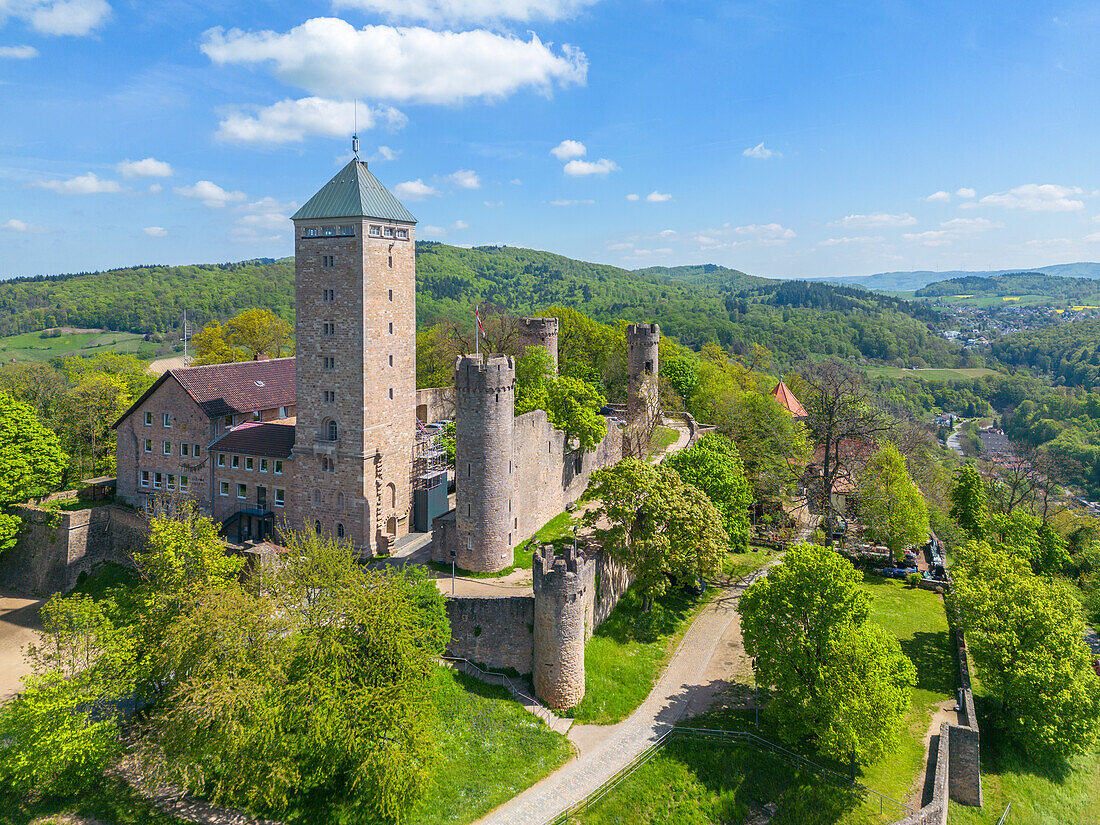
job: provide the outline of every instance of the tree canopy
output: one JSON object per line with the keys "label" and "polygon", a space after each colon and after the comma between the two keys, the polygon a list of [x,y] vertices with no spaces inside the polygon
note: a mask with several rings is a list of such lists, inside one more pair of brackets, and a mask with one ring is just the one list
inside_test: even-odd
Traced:
{"label": "tree canopy", "polygon": [[0,392],[0,552],[14,546],[20,525],[20,518],[7,511],[11,505],[24,502],[31,498],[44,496],[55,489],[62,479],[68,459],[55,434],[40,423],[29,405],[17,401],[7,394]]}
{"label": "tree canopy", "polygon": [[246,310],[231,318],[223,324],[214,319],[208,322],[192,340],[197,364],[210,364],[283,357],[294,353],[294,328],[286,321],[263,307]]}
{"label": "tree canopy", "polygon": [[753,501],[751,488],[746,478],[737,448],[728,438],[710,432],[689,448],[669,455],[663,463],[677,471],[683,481],[703,491],[722,516],[724,527],[734,548],[741,550],[747,549],[750,529],[749,508]]}
{"label": "tree canopy", "polygon": [[868,461],[860,478],[860,514],[870,537],[883,543],[898,558],[906,549],[926,543],[928,538],[929,528],[928,510],[922,494],[910,476],[904,459],[891,441],[884,440]]}

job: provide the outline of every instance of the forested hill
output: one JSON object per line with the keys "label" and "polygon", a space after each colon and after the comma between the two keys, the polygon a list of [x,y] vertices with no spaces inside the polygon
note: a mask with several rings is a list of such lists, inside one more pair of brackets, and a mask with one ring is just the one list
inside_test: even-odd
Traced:
{"label": "forested hill", "polygon": [[1057,382],[1068,386],[1092,390],[1100,385],[1100,318],[1057,325],[1006,336],[994,342],[992,347],[994,355],[1005,363],[1050,375]]}
{"label": "forested hill", "polygon": [[964,276],[930,284],[916,291],[916,297],[949,297],[957,295],[971,295],[975,297],[1043,296],[1049,299],[1087,302],[1100,295],[1100,282],[1094,279],[1061,277],[1034,271],[1027,271],[988,276]]}
{"label": "forested hill", "polygon": [[[746,352],[755,341],[775,352],[780,369],[809,357],[832,355],[853,360],[862,358],[910,366],[966,366],[975,358],[930,330],[936,318],[926,307],[851,287],[756,278],[734,270],[710,266],[631,271],[612,266],[583,262],[547,252],[511,247],[460,248],[432,242],[417,243],[418,326],[469,318],[473,305],[492,303],[521,314],[556,305],[573,307],[598,320],[658,321],[667,333],[696,348],[710,340],[736,352]],[[293,321],[293,260],[281,259],[214,265],[136,267],[105,272],[0,281],[0,336],[58,326],[93,327],[142,333],[174,331],[185,308],[198,325],[213,317],[223,318],[250,307],[266,307]]]}

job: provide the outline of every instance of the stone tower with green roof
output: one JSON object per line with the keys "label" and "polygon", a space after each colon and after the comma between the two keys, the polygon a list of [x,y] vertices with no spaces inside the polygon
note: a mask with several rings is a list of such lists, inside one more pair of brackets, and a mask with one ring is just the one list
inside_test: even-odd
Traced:
{"label": "stone tower with green roof", "polygon": [[411,469],[415,440],[415,218],[370,172],[366,163],[353,159],[294,214],[296,311],[296,424],[292,500],[287,521],[320,528],[322,533],[349,538],[366,554],[387,553],[395,539],[408,533],[411,507]]}

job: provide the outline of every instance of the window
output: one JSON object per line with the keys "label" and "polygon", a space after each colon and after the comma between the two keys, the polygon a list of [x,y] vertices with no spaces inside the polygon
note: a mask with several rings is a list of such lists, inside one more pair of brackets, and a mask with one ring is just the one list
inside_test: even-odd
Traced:
{"label": "window", "polygon": [[144,439],[144,453],[152,453],[152,439]]}
{"label": "window", "polygon": [[393,300],[393,290],[389,288],[388,293],[388,299],[391,303]]}
{"label": "window", "polygon": [[151,426],[153,421],[153,415],[151,411],[146,411],[144,414],[144,426]]}
{"label": "window", "polygon": [[369,228],[369,237],[381,237],[381,227],[377,225],[371,225]]}
{"label": "window", "polygon": [[322,255],[322,268],[331,268],[335,266],[334,261],[334,255]]}
{"label": "window", "polygon": [[282,460],[276,460],[274,463],[274,474],[283,474],[283,464]]}
{"label": "window", "polygon": [[325,404],[331,404],[335,403],[335,392],[326,390],[323,394]]}
{"label": "window", "polygon": [[175,491],[176,478],[174,474],[167,474],[166,489],[170,491]]}
{"label": "window", "polygon": [[320,490],[314,489],[313,500],[315,505],[320,505],[321,501],[321,494]]}
{"label": "window", "polygon": [[335,357],[329,356],[325,356],[323,359],[323,370],[335,370]]}
{"label": "window", "polygon": [[394,388],[390,387],[392,388],[389,388],[389,399],[392,400],[394,399]]}
{"label": "window", "polygon": [[261,411],[257,411],[253,412],[252,416],[252,420],[258,422],[262,420]]}
{"label": "window", "polygon": [[318,519],[316,522],[315,520],[315,532],[319,534],[320,534],[321,530],[321,525]]}
{"label": "window", "polygon": [[190,457],[190,445],[185,442],[180,444],[180,453],[181,457]]}
{"label": "window", "polygon": [[217,459],[217,467],[226,467],[226,454],[222,453],[219,453]]}
{"label": "window", "polygon": [[278,415],[280,419],[287,418],[287,406],[280,406],[278,409]]}
{"label": "window", "polygon": [[388,257],[388,264],[389,268],[393,268],[393,257],[391,253]]}
{"label": "window", "polygon": [[189,492],[189,477],[181,475],[179,479],[179,490],[182,492]]}
{"label": "window", "polygon": [[337,235],[337,227],[333,226],[323,226],[322,229],[322,235],[325,237],[332,237]]}
{"label": "window", "polygon": [[268,473],[268,461],[265,457],[260,460],[259,472],[264,473]]}
{"label": "window", "polygon": [[233,415],[226,415],[223,419],[223,426],[226,428],[231,428],[233,424]]}
{"label": "window", "polygon": [[231,460],[231,465],[233,469],[239,469],[240,465],[240,455],[232,455]]}
{"label": "window", "polygon": [[337,492],[337,508],[343,508],[344,506],[345,500],[343,492]]}
{"label": "window", "polygon": [[315,227],[309,227],[304,230],[304,237],[319,237],[319,230]]}
{"label": "window", "polygon": [[229,496],[230,488],[229,482],[225,481],[220,482],[220,496]]}
{"label": "window", "polygon": [[163,441],[163,454],[171,456],[172,452],[171,442],[167,441]]}
{"label": "window", "polygon": [[321,461],[322,467],[323,472],[335,472],[335,463],[330,457],[324,456]]}
{"label": "window", "polygon": [[324,336],[330,336],[330,337],[335,335],[335,322],[323,322],[323,332],[322,330]]}
{"label": "window", "polygon": [[355,236],[355,229],[354,225],[344,225],[340,227],[340,234],[343,236]]}
{"label": "window", "polygon": [[247,489],[246,485],[242,483],[237,483],[237,499],[247,499]]}
{"label": "window", "polygon": [[141,481],[140,483],[142,487],[150,487],[150,471],[141,471]]}
{"label": "window", "polygon": [[330,289],[323,289],[323,302],[334,302],[334,290]]}
{"label": "window", "polygon": [[245,462],[245,469],[251,472],[254,468],[254,461],[252,457],[246,457]]}
{"label": "window", "polygon": [[344,537],[344,527],[342,523],[337,523],[337,535],[340,539]]}
{"label": "window", "polygon": [[163,475],[159,472],[154,473],[154,484],[153,482],[154,489],[161,489],[163,481]]}
{"label": "window", "polygon": [[389,334],[391,334],[392,335],[394,330],[393,326],[393,322],[389,322],[388,328]]}
{"label": "window", "polygon": [[197,459],[200,455],[200,446],[197,442],[192,445],[192,457]]}
{"label": "window", "polygon": [[394,367],[394,357],[391,353],[388,357],[388,362],[390,367]]}
{"label": "window", "polygon": [[384,229],[384,236],[388,238],[394,237],[394,228],[387,225]]}
{"label": "window", "polygon": [[327,425],[327,436],[329,441],[336,441],[338,436],[338,429],[336,421],[329,421]]}
{"label": "window", "polygon": [[283,507],[285,504],[285,489],[276,488],[274,495],[274,505],[277,507]]}
{"label": "window", "polygon": [[408,238],[408,230],[403,228],[397,228],[395,234],[398,239],[407,240]]}
{"label": "window", "polygon": [[172,426],[171,421],[171,414],[167,412],[163,414],[162,422],[164,427],[169,428]]}

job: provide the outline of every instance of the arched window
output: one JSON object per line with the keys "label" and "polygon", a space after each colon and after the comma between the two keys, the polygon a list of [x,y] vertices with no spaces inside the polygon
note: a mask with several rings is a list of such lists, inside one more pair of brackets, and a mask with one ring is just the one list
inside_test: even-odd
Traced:
{"label": "arched window", "polygon": [[390,509],[394,508],[396,505],[396,489],[394,483],[389,483],[387,486],[387,502]]}
{"label": "arched window", "polygon": [[321,492],[319,489],[315,489],[313,495],[314,504],[318,506],[321,502]]}
{"label": "arched window", "polygon": [[321,529],[321,524],[319,520],[315,521],[315,532],[320,535]]}
{"label": "arched window", "polygon": [[341,492],[337,492],[337,507],[342,508],[344,507],[344,494]]}
{"label": "arched window", "polygon": [[345,534],[344,527],[342,523],[337,523],[337,535],[339,538],[343,538]]}
{"label": "arched window", "polygon": [[327,435],[329,441],[336,441],[338,436],[338,428],[336,422],[330,420],[327,425]]}

